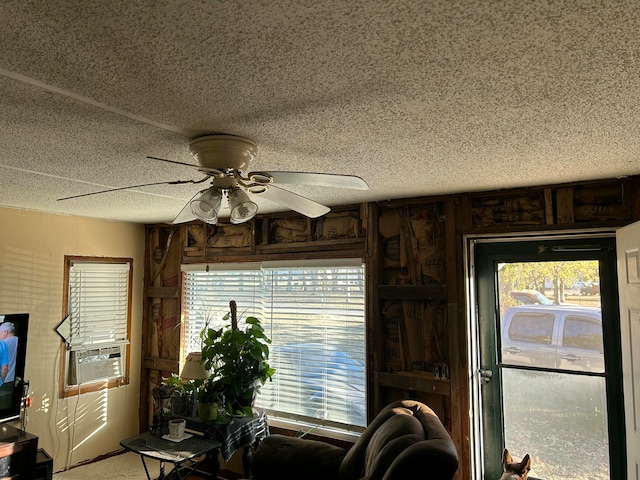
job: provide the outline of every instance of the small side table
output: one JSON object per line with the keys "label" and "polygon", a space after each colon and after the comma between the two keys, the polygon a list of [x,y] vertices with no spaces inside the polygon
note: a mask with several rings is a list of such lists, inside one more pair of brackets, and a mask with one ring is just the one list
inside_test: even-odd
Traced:
{"label": "small side table", "polygon": [[228,462],[236,451],[242,449],[242,463],[245,476],[249,477],[252,450],[269,435],[267,413],[260,409],[254,409],[254,417],[242,416],[234,416],[227,422],[202,422],[193,418],[176,416],[172,417],[186,419],[187,429],[203,433],[207,437],[220,442],[220,452],[224,461]]}
{"label": "small side table", "polygon": [[[158,480],[166,479],[165,468],[165,462],[172,463],[173,468],[170,474],[174,473],[179,480],[185,479],[194,473],[213,480],[217,479],[218,465],[218,452],[221,445],[219,441],[196,435],[178,442],[167,440],[149,432],[140,434],[120,441],[121,446],[140,455],[148,480],[152,480],[144,458],[150,458],[160,461],[160,472]],[[201,470],[202,467],[206,467],[208,471]],[[204,456],[204,460],[199,458]]]}

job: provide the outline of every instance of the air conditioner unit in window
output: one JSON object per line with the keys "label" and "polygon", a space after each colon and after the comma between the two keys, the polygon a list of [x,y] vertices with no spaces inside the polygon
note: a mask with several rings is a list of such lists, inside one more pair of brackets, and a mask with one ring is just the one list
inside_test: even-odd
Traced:
{"label": "air conditioner unit in window", "polygon": [[79,385],[94,381],[119,377],[123,375],[123,364],[124,354],[123,350],[124,346],[114,346],[102,348],[72,352],[74,357],[75,383]]}

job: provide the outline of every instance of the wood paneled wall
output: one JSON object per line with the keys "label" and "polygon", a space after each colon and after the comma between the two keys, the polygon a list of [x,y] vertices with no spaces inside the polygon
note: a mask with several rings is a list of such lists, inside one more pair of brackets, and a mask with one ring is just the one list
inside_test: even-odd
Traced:
{"label": "wood paneled wall", "polygon": [[367,270],[367,336],[369,390],[368,405],[370,419],[388,402],[402,398],[414,398],[429,404],[440,416],[456,443],[462,461],[457,478],[470,479],[468,370],[464,284],[463,239],[466,234],[492,233],[501,234],[619,227],[640,218],[640,177],[621,179],[437,197],[426,197],[341,207],[319,219],[310,219],[291,213],[258,216],[247,224],[237,225],[191,223],[183,225],[148,225],[147,232],[142,388],[140,429],[146,429],[150,410],[149,390],[163,377],[178,370],[182,280],[180,263],[234,262],[305,258],[348,257],[358,256],[365,259]]}

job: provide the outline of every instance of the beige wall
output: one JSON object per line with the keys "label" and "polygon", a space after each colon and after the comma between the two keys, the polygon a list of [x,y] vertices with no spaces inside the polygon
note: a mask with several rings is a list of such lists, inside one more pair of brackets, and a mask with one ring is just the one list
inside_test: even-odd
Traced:
{"label": "beige wall", "polygon": [[[120,439],[137,434],[139,402],[140,362],[145,234],[143,225],[106,221],[4,208],[0,208],[0,313],[15,313],[26,312],[30,314],[25,377],[31,384],[33,406],[29,409],[27,430],[39,437],[39,446],[45,449],[54,459],[54,469],[58,470],[118,449]],[[63,317],[62,307],[64,262],[64,255],[132,257],[134,270],[130,367],[130,385],[60,400],[58,393],[58,379],[61,339],[54,330]]]}

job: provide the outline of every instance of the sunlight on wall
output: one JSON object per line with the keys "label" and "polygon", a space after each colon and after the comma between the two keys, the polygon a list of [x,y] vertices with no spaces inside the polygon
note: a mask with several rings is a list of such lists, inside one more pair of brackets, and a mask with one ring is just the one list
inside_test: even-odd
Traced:
{"label": "sunlight on wall", "polygon": [[82,438],[77,438],[75,446],[72,446],[74,452],[97,434],[101,430],[107,425],[107,409],[108,399],[107,390],[103,390],[96,395],[92,395],[93,398],[74,412],[74,421],[71,428],[76,429],[82,432]]}
{"label": "sunlight on wall", "polygon": [[[45,449],[54,459],[54,471],[65,467],[69,459],[75,464],[120,449],[119,440],[137,433],[138,425],[143,272],[144,268],[144,225],[139,225],[33,212],[0,207],[0,313],[30,313],[25,379],[30,381],[33,406],[29,409],[27,431],[39,437],[39,447]],[[130,257],[134,259],[130,364],[130,385],[85,394],[65,399],[59,399],[59,371],[61,352],[61,339],[54,330],[63,317],[64,255]]]}
{"label": "sunlight on wall", "polygon": [[51,400],[48,396],[47,394],[43,394],[40,399],[40,405],[38,409],[36,410],[46,413],[48,413],[51,406]]}

